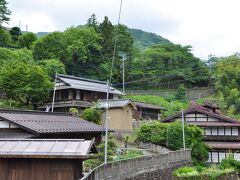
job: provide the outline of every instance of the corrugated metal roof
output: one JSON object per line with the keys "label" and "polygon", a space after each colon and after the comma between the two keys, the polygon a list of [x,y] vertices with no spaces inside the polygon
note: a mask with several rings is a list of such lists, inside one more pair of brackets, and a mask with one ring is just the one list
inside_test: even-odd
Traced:
{"label": "corrugated metal roof", "polygon": [[[107,91],[107,87],[106,82],[102,81],[100,81],[88,79],[72,76],[64,75],[58,75],[58,79],[64,82],[70,86],[71,88],[78,89],[87,90],[89,91],[104,92],[106,93]],[[110,89],[109,93],[112,94],[116,94],[120,95],[124,94],[122,92],[118,90],[113,87],[110,87]],[[65,85],[63,86],[64,88],[60,85],[56,87],[58,88],[57,89],[66,89],[66,87]]]}
{"label": "corrugated metal roof", "polygon": [[48,134],[57,133],[74,133],[95,132],[100,132],[104,131],[104,127],[90,122],[68,114],[58,113],[43,112],[35,111],[31,111],[9,110],[1,110],[0,108],[0,118],[18,125],[31,132],[39,134],[43,134],[50,133]]}
{"label": "corrugated metal roof", "polygon": [[68,140],[40,139],[24,139],[22,140],[0,140],[0,157],[5,157],[13,158],[13,157],[17,158],[21,157],[30,158],[68,158],[85,159],[89,152],[93,142],[94,141],[88,140],[77,139],[73,140]]}
{"label": "corrugated metal roof", "polygon": [[[136,108],[134,104],[133,104],[131,100],[125,99],[119,99],[117,100],[111,99],[108,101],[109,103],[109,108],[115,108],[122,107],[120,108],[127,106],[129,103],[135,110]],[[96,105],[96,107],[101,108],[106,108],[107,105],[107,100],[99,100]]]}

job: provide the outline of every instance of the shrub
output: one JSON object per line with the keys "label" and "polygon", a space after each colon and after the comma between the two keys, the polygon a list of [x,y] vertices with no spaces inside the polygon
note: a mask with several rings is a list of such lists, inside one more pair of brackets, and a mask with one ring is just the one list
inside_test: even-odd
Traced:
{"label": "shrub", "polygon": [[88,108],[86,109],[82,112],[81,117],[86,120],[97,124],[100,124],[101,118],[101,110],[94,108]]}

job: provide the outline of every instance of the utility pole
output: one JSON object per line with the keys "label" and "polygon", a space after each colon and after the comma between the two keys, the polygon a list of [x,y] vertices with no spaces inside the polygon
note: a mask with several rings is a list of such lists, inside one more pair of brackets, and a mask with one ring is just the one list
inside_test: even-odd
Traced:
{"label": "utility pole", "polygon": [[55,73],[54,87],[53,95],[52,104],[51,112],[55,111],[54,110],[55,94],[56,92],[56,87],[57,77],[57,73]]}
{"label": "utility pole", "polygon": [[182,134],[183,140],[183,149],[185,150],[186,149],[185,144],[185,135],[184,122],[184,114],[182,109],[182,130],[183,136]]}
{"label": "utility pole", "polygon": [[125,54],[121,54],[122,58],[122,69],[123,67],[122,74],[123,86],[122,89],[123,87],[123,92],[125,95],[125,65],[126,55]]}
{"label": "utility pole", "polygon": [[105,120],[105,148],[104,163],[107,163],[107,155],[108,139],[108,119],[109,103],[109,91],[110,87],[109,89],[110,84],[108,79],[107,81],[107,101],[106,105]]}

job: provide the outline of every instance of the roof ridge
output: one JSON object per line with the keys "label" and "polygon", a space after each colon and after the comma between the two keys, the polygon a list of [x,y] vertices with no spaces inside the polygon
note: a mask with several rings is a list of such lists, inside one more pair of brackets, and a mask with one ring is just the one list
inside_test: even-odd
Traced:
{"label": "roof ridge", "polygon": [[10,113],[14,114],[12,113],[19,114],[34,114],[49,115],[57,115],[61,116],[59,115],[68,116],[72,116],[72,114],[71,113],[55,112],[46,112],[42,111],[30,110],[14,109],[10,109],[0,108],[0,113]]}
{"label": "roof ridge", "polygon": [[86,81],[95,82],[103,84],[106,84],[108,82],[104,81],[96,80],[87,78],[79,77],[71,75],[58,74],[58,77],[68,78],[80,80]]}

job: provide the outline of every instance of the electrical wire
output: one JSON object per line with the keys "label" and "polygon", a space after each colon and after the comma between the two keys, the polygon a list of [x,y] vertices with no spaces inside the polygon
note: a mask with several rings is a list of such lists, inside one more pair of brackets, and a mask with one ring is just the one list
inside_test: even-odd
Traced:
{"label": "electrical wire", "polygon": [[115,30],[115,37],[114,46],[112,60],[111,66],[110,77],[109,83],[111,83],[112,79],[113,71],[114,63],[116,54],[116,50],[117,44],[118,34],[120,22],[122,7],[123,0],[121,0],[120,5],[118,17],[118,21],[117,26]]}

